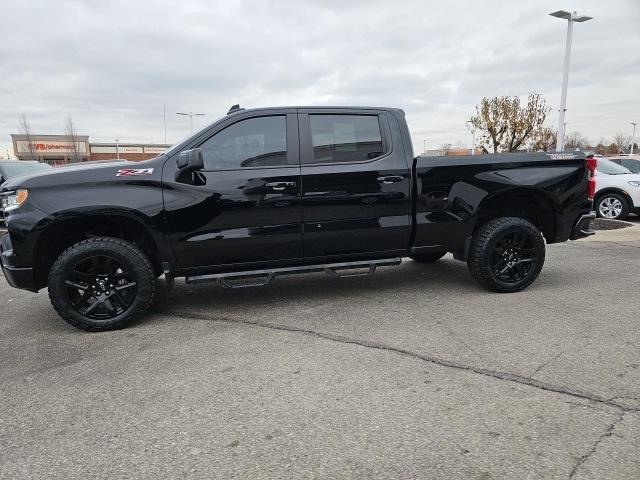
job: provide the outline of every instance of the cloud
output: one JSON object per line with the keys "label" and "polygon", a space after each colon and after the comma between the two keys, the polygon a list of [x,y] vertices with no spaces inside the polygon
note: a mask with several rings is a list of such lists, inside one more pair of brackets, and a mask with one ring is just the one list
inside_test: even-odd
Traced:
{"label": "cloud", "polygon": [[[189,133],[188,119],[174,115],[176,111],[204,112],[208,115],[194,119],[199,127],[225,114],[229,106],[238,102],[247,107],[277,105],[384,105],[405,108],[417,151],[422,149],[424,139],[431,149],[444,143],[471,142],[464,124],[483,95],[524,95],[539,90],[553,109],[548,123],[555,124],[558,106],[566,24],[546,14],[559,8],[556,1],[519,2],[450,0],[446,2],[402,1],[180,1],[11,1],[3,3],[0,54],[0,149],[10,148],[9,134],[17,131],[17,120],[22,113],[28,116],[36,133],[62,133],[65,117],[72,116],[79,130],[97,141],[163,142],[163,104],[167,106],[168,141],[173,143]],[[567,116],[569,127],[594,140],[630,130],[629,121],[640,120],[640,53],[640,4],[635,0],[621,0],[614,5],[596,0],[570,0],[564,8],[578,8],[596,19],[575,27]]]}

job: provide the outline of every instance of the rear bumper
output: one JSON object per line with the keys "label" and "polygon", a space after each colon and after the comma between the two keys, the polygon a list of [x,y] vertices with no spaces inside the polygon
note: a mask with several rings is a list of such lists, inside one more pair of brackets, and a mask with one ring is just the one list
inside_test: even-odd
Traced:
{"label": "rear bumper", "polygon": [[596,218],[596,214],[592,211],[591,213],[580,216],[573,228],[570,238],[572,240],[576,240],[594,235],[596,233],[591,227],[591,222]]}

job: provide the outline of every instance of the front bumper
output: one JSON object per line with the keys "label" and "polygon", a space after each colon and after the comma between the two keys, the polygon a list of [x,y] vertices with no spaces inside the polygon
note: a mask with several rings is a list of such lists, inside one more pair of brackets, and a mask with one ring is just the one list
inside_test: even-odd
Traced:
{"label": "front bumper", "polygon": [[0,261],[3,273],[8,282],[12,287],[37,292],[37,290],[34,274],[34,269],[31,267],[17,267],[12,265],[13,251],[9,235],[5,234],[0,241]]}
{"label": "front bumper", "polygon": [[576,240],[594,235],[596,233],[591,227],[591,223],[596,217],[595,211],[590,213],[580,216],[573,228],[570,238],[572,240]]}
{"label": "front bumper", "polygon": [[27,290],[34,292],[38,291],[35,285],[33,270],[33,268],[7,267],[3,263],[2,270],[7,281],[12,287]]}

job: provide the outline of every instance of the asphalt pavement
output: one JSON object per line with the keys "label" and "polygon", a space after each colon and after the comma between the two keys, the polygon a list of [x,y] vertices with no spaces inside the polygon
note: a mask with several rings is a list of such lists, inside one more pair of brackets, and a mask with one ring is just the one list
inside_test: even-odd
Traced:
{"label": "asphalt pavement", "polygon": [[134,326],[121,331],[93,334],[81,332],[63,323],[52,310],[45,291],[35,294],[12,289],[0,278],[0,478],[90,478],[337,479],[503,479],[640,479],[640,241],[574,242],[548,246],[547,263],[537,283],[517,295],[484,292],[469,276],[465,265],[448,256],[433,265],[422,265],[406,260],[401,267],[381,269],[371,277],[336,279],[318,274],[281,278],[268,287],[230,290],[211,285],[188,286],[180,281],[171,294],[162,289],[151,313]]}

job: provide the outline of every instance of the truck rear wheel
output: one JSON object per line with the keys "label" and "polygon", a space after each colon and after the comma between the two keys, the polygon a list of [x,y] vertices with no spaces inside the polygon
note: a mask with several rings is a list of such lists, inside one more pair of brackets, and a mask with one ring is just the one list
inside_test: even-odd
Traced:
{"label": "truck rear wheel", "polygon": [[543,266],[545,258],[545,243],[541,232],[531,223],[523,219],[512,217],[502,217],[488,222],[478,229],[473,237],[469,254],[468,263],[469,270],[474,279],[490,290],[503,293],[520,291],[532,284],[538,276]]}
{"label": "truck rear wheel", "polygon": [[97,237],[82,241],[68,248],[55,261],[48,278],[48,287],[50,300],[57,313],[68,323],[78,328],[90,331],[101,331],[117,329],[129,325],[141,314],[148,310],[155,292],[155,276],[153,268],[148,258],[136,245],[120,239],[108,237]]}

